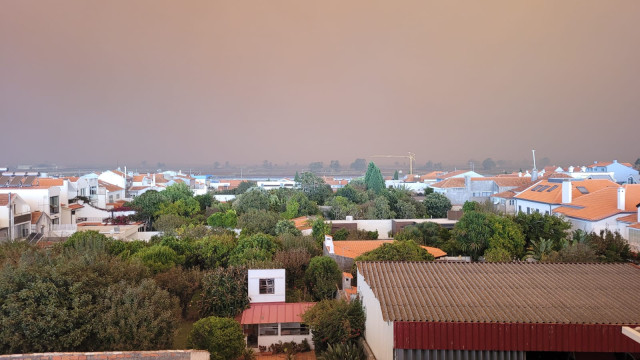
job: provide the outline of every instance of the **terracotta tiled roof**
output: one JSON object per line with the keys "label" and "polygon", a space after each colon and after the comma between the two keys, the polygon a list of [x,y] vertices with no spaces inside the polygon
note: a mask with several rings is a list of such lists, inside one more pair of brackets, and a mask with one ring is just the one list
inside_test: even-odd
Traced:
{"label": "terracotta tiled roof", "polygon": [[72,210],[76,210],[84,207],[83,205],[79,204],[72,204],[67,207]]}
{"label": "terracotta tiled roof", "polygon": [[436,183],[430,185],[431,187],[440,188],[464,188],[465,186],[465,179],[463,178],[449,178]]}
{"label": "terracotta tiled roof", "polygon": [[[562,204],[562,182],[551,182],[546,180],[542,180],[533,184],[526,190],[515,196],[518,199],[527,200],[550,204]],[[599,179],[587,179],[589,180],[575,181],[571,181],[572,187],[572,197],[573,202],[584,194],[576,188],[579,186],[584,187],[590,194],[606,187],[617,187],[618,185],[612,181]],[[549,187],[542,191],[533,191],[538,185]]]}
{"label": "terracotta tiled roof", "polygon": [[[170,181],[166,179],[163,174],[156,174],[155,177],[155,182],[158,183],[167,183]],[[153,179],[153,176],[152,177]]]}
{"label": "terracotta tiled roof", "polygon": [[145,175],[134,175],[132,181],[135,182],[140,182],[144,181]]}
{"label": "terracotta tiled roof", "polygon": [[640,269],[628,264],[473,263],[433,262],[360,262],[358,269],[380,303],[383,319],[388,321],[515,323],[604,324],[640,324],[640,313],[638,309],[640,289]]}
{"label": "terracotta tiled roof", "polygon": [[148,186],[133,186],[128,189],[131,191],[137,191],[146,189],[152,186],[150,186],[150,185]]}
{"label": "terracotta tiled roof", "polygon": [[562,206],[554,209],[554,213],[558,213],[575,218],[592,221],[598,221],[621,213],[630,212],[636,213],[636,209],[635,205],[640,201],[640,183],[633,185],[625,185],[625,209],[620,211],[617,207],[617,195],[619,186],[613,186],[604,188],[582,196],[576,199],[568,206]]}
{"label": "terracotta tiled roof", "polygon": [[349,278],[353,278],[353,275],[352,274],[347,272],[343,272],[342,275],[343,273],[343,277]]}
{"label": "terracotta tiled roof", "polygon": [[32,217],[31,218],[31,224],[36,224],[42,215],[42,212],[40,211],[35,211],[31,213]]}
{"label": "terracotta tiled roof", "polygon": [[447,179],[456,176],[461,175],[470,171],[471,170],[457,170],[455,171],[450,172],[446,173],[443,173],[437,176],[437,179]]}
{"label": "terracotta tiled roof", "polygon": [[616,221],[620,222],[629,223],[633,223],[631,224],[638,222],[638,217],[637,213],[636,213],[617,218]]}
{"label": "terracotta tiled roof", "polygon": [[500,198],[509,199],[513,198],[516,194],[517,193],[512,190],[509,190],[502,192],[491,195],[490,197],[495,198]]}
{"label": "terracotta tiled roof", "polygon": [[310,224],[310,220],[307,216],[303,216],[301,217],[295,218],[290,221],[294,222],[295,227],[299,230],[305,230],[313,228]]}
{"label": "terracotta tiled roof", "polygon": [[72,182],[74,183],[78,181],[79,179],[79,177],[66,177],[63,179],[69,180],[67,181]]}
{"label": "terracotta tiled roof", "polygon": [[9,203],[9,194],[0,194],[0,206],[7,206]]}
{"label": "terracotta tiled roof", "polygon": [[423,182],[426,180],[434,180],[438,178],[440,176],[444,174],[444,172],[442,171],[433,171],[431,172],[426,174],[420,177],[421,182]]}
{"label": "terracotta tiled roof", "polygon": [[306,303],[254,303],[250,304],[250,308],[243,311],[240,320],[240,324],[262,324],[273,323],[296,322],[303,322],[301,316],[304,312],[315,305],[315,303],[308,302]]}
{"label": "terracotta tiled roof", "polygon": [[[358,256],[370,251],[374,250],[386,243],[391,243],[395,240],[358,240],[350,241],[333,241],[335,255],[354,259]],[[436,258],[446,256],[446,253],[440,249],[432,247],[420,246],[423,248]]]}
{"label": "terracotta tiled roof", "polygon": [[124,190],[122,188],[116,185],[103,181],[99,180],[99,186],[103,187],[108,190],[106,191],[112,192]]}
{"label": "terracotta tiled roof", "polygon": [[640,223],[636,223],[636,224],[631,225],[628,227],[636,229],[640,229]]}
{"label": "terracotta tiled roof", "polygon": [[64,180],[62,179],[46,178],[37,178],[31,183],[35,186],[45,187],[62,186],[64,185]]}
{"label": "terracotta tiled roof", "polygon": [[554,172],[544,176],[545,179],[564,179],[562,178],[570,179],[574,177],[564,173],[556,173]]}
{"label": "terracotta tiled roof", "polygon": [[587,168],[601,167],[605,167],[612,164],[614,162],[596,162],[596,163],[588,165]]}
{"label": "terracotta tiled roof", "polygon": [[525,177],[486,177],[482,178],[472,178],[471,181],[485,181],[489,180],[493,181],[500,187],[519,187],[525,185],[532,185],[531,178]]}
{"label": "terracotta tiled roof", "polygon": [[111,171],[117,175],[122,176],[120,177],[125,177],[125,176],[124,172],[117,170],[113,170]]}

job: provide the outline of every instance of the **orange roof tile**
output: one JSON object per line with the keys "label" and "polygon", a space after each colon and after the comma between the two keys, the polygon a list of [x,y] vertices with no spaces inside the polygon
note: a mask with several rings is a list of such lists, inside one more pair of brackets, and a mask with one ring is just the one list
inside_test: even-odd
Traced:
{"label": "orange roof tile", "polygon": [[[368,252],[376,249],[386,243],[391,243],[395,240],[356,240],[352,241],[334,241],[334,253],[339,256],[351,258],[355,259],[356,257]],[[420,246],[423,248],[436,258],[446,256],[446,253],[440,249],[432,247]]]}
{"label": "orange roof tile", "polygon": [[31,218],[31,224],[36,224],[42,215],[42,212],[40,211],[35,211],[31,213],[32,217]]}
{"label": "orange roof tile", "polygon": [[559,213],[570,217],[593,221],[597,221],[619,214],[627,212],[633,212],[637,217],[635,205],[640,201],[640,184],[625,185],[625,209],[620,211],[617,207],[617,200],[618,186],[607,187],[582,196],[575,200],[568,206],[562,206],[554,210],[554,213]]}
{"label": "orange roof tile", "polygon": [[74,183],[78,181],[79,179],[79,177],[64,177],[66,178],[62,178],[68,180],[70,182],[74,182]]}
{"label": "orange roof tile", "polygon": [[308,302],[304,303],[252,303],[249,308],[243,311],[240,320],[240,324],[261,324],[274,323],[297,322],[303,322],[301,316],[306,311],[315,305],[315,303]]}
{"label": "orange roof tile", "polygon": [[442,171],[433,171],[431,172],[426,174],[420,177],[420,179],[423,183],[426,180],[434,180],[438,178],[438,176],[440,176],[444,174],[444,172]]}
{"label": "orange roof tile", "polygon": [[132,182],[133,181],[134,182],[140,182],[144,181],[145,175],[135,175],[134,174]]}
{"label": "orange roof tile", "polygon": [[637,214],[636,213],[625,216],[615,219],[619,222],[632,223],[632,224],[637,222],[638,218]]}
{"label": "orange roof tile", "polygon": [[636,229],[640,229],[640,223],[636,223],[636,224],[631,225],[628,227]]}
{"label": "orange roof tile", "polygon": [[125,174],[121,171],[117,170],[113,170],[111,171],[117,175],[122,176],[120,177],[125,177]]}
{"label": "orange roof tile", "polygon": [[480,178],[472,178],[471,181],[493,181],[500,187],[519,187],[524,185],[528,185],[532,184],[531,178],[527,177],[482,177]]}
{"label": "orange roof tile", "polygon": [[465,186],[465,179],[463,178],[449,178],[447,179],[446,179],[430,185],[431,187],[442,188],[464,188]]}
{"label": "orange roof tile", "polygon": [[353,275],[352,274],[347,272],[343,272],[342,275],[343,273],[343,277],[352,278],[353,278]]}
{"label": "orange roof tile", "polygon": [[36,178],[32,184],[35,186],[45,187],[62,186],[64,185],[64,180],[62,179],[48,178]]}
{"label": "orange roof tile", "polygon": [[81,208],[85,207],[84,206],[80,204],[72,204],[68,206],[69,209],[74,210]]}
{"label": "orange roof tile", "polygon": [[502,192],[491,195],[491,197],[498,198],[510,199],[514,197],[516,194],[517,193],[512,190],[509,190]]}
{"label": "orange roof tile", "polygon": [[9,203],[9,194],[0,194],[0,206],[7,206]]}
{"label": "orange roof tile", "polygon": [[441,175],[437,176],[437,179],[445,179],[460,175],[466,173],[470,171],[471,170],[458,170],[454,171],[440,174]]}
{"label": "orange roof tile", "polygon": [[129,188],[130,191],[137,191],[145,189],[152,187],[150,185],[148,186],[134,186]]}
{"label": "orange roof tile", "polygon": [[290,220],[294,222],[295,227],[299,230],[305,230],[313,228],[310,224],[310,219],[306,216],[295,218]]}
{"label": "orange roof tile", "polygon": [[[527,200],[551,204],[562,204],[562,183],[558,182],[552,182],[545,180],[541,180],[531,185],[527,189],[516,196],[517,199]],[[586,179],[588,180],[576,181],[571,181],[572,187],[572,199],[575,200],[584,195],[576,188],[579,186],[586,188],[589,193],[608,187],[617,187],[618,185],[610,180],[596,179]],[[541,192],[532,190],[538,185],[548,186],[550,187]]]}
{"label": "orange roof tile", "polygon": [[124,189],[116,185],[100,180],[99,179],[99,184],[100,186],[105,188],[107,191],[111,192],[120,191]]}

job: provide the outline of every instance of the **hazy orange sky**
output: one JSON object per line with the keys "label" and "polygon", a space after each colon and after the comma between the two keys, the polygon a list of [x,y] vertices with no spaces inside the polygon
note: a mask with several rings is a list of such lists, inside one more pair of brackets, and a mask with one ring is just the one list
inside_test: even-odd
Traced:
{"label": "hazy orange sky", "polygon": [[555,163],[589,163],[595,160],[635,161],[640,155],[640,1],[512,1],[238,1],[58,1],[0,0],[0,164],[52,162],[66,164],[123,164],[127,163],[212,164],[215,160],[257,164],[266,159],[275,163],[340,160],[347,166],[353,159],[378,154],[416,153],[417,162],[464,163],[470,159],[528,160],[534,147],[539,158],[548,157]]}

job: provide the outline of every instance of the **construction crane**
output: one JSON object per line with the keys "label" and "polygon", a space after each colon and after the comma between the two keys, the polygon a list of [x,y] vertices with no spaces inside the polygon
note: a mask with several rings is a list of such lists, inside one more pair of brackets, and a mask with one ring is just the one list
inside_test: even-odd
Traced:
{"label": "construction crane", "polygon": [[395,158],[408,158],[409,160],[409,164],[410,168],[409,171],[409,175],[413,175],[413,164],[415,161],[415,154],[411,152],[408,152],[408,155],[374,155],[370,157],[376,157]]}

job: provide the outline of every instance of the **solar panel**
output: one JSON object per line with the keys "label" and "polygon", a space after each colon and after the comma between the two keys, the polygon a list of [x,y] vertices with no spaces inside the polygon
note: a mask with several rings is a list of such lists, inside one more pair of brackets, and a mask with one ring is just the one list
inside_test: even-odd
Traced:
{"label": "solar panel", "polygon": [[550,187],[551,186],[545,185],[541,187],[538,191],[538,192],[542,192]]}
{"label": "solar panel", "polygon": [[549,190],[548,188],[547,192],[550,192],[556,189],[557,187],[558,189],[558,185],[553,185]]}
{"label": "solar panel", "polygon": [[19,186],[21,182],[22,178],[23,177],[19,177],[15,176],[17,177],[13,177],[9,183],[9,186]]}
{"label": "solar panel", "polygon": [[32,186],[32,184],[36,178],[36,176],[28,176],[23,183],[23,186]]}
{"label": "solar panel", "polygon": [[531,190],[533,191],[537,191],[541,186],[542,188],[542,185],[538,185],[536,186]]}
{"label": "solar panel", "polygon": [[581,186],[577,186],[577,189],[583,194],[588,194],[589,192],[585,187]]}

